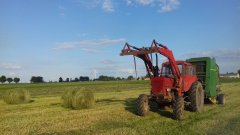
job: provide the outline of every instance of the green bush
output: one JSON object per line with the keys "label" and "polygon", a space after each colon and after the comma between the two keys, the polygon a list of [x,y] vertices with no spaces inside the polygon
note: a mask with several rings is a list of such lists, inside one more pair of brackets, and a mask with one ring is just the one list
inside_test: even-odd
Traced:
{"label": "green bush", "polygon": [[30,102],[30,95],[29,91],[22,89],[11,89],[13,90],[8,90],[4,93],[3,98],[4,102],[8,104],[15,104],[26,103]]}
{"label": "green bush", "polygon": [[63,97],[62,95],[63,102],[63,106],[67,108],[76,109],[84,109],[93,107],[95,102],[94,97],[93,91],[89,90],[77,89],[70,89],[72,90],[67,90],[65,91]]}

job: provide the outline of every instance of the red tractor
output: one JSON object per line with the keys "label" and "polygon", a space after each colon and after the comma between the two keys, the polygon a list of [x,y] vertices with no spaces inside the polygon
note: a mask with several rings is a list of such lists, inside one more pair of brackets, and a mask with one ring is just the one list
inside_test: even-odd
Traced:
{"label": "red tractor", "polygon": [[[166,105],[172,105],[173,111],[173,118],[179,120],[183,119],[183,113],[185,104],[189,106],[190,110],[196,112],[200,112],[203,110],[204,100],[204,91],[201,82],[195,74],[196,69],[195,66],[190,63],[183,61],[176,61],[171,50],[170,50],[165,46],[156,42],[157,41],[153,40],[151,47],[146,47],[138,48],[130,45],[126,43],[120,55],[132,55],[139,58],[143,60],[149,76],[151,81],[151,95],[142,94],[138,97],[137,102],[137,111],[138,115],[143,116],[147,115],[150,110],[155,110],[159,108],[158,107]],[[158,60],[158,53],[166,57],[169,61],[162,63],[161,69],[159,69]],[[152,54],[155,53],[156,57],[155,59],[156,63],[154,66]]]}

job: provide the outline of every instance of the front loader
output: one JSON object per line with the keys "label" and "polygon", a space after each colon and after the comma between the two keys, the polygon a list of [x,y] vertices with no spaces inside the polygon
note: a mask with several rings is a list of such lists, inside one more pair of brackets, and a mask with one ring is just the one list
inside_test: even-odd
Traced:
{"label": "front loader", "polygon": [[[183,119],[183,115],[184,107],[185,103],[188,103],[190,110],[196,112],[200,112],[203,110],[204,100],[204,92],[203,87],[201,81],[196,75],[196,67],[190,63],[183,61],[176,61],[171,50],[170,50],[165,46],[156,42],[154,39],[150,47],[146,47],[138,48],[130,45],[126,43],[120,54],[121,56],[128,55],[132,55],[141,59],[142,59],[145,65],[147,72],[150,77],[151,83],[151,95],[142,94],[138,97],[137,102],[137,111],[138,115],[143,116],[147,115],[150,109],[158,109],[159,106],[170,105],[173,107],[173,118],[179,120]],[[169,61],[162,63],[161,68],[159,70],[158,59],[158,54],[165,56]],[[155,58],[156,62],[153,62],[153,58],[152,54],[155,54]]]}

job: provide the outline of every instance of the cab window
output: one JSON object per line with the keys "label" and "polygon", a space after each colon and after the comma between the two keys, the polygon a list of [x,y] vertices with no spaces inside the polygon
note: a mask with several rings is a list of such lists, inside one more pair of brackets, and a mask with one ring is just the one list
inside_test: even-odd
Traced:
{"label": "cab window", "polygon": [[179,69],[181,76],[182,74],[183,69],[182,66],[183,68],[182,64],[178,64],[180,65],[177,65]]}
{"label": "cab window", "polygon": [[191,65],[187,65],[186,67],[185,65],[185,74],[188,75],[195,75],[196,73],[195,67]]}
{"label": "cab window", "polygon": [[162,70],[162,74],[160,74],[164,76],[168,75],[172,75],[172,71],[169,65],[164,65]]}

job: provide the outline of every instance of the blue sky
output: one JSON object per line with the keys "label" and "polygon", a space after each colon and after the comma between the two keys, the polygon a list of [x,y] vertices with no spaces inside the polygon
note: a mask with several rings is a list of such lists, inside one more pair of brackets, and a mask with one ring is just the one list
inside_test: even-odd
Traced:
{"label": "blue sky", "polygon": [[[91,77],[103,75],[126,77],[130,75],[134,75],[133,57],[120,57],[119,54],[125,42],[139,47],[146,46],[150,46],[153,39],[168,46],[174,53],[176,59],[184,60],[189,57],[208,56],[215,57],[222,73],[227,72],[236,72],[240,67],[240,0],[136,0],[20,0],[0,0],[0,75],[4,75],[8,77],[20,77],[22,82],[29,82],[31,76],[43,76],[45,81],[57,81],[59,77],[67,78],[65,77],[73,78],[86,75]],[[146,74],[142,61],[137,60],[138,73],[140,76]]]}

